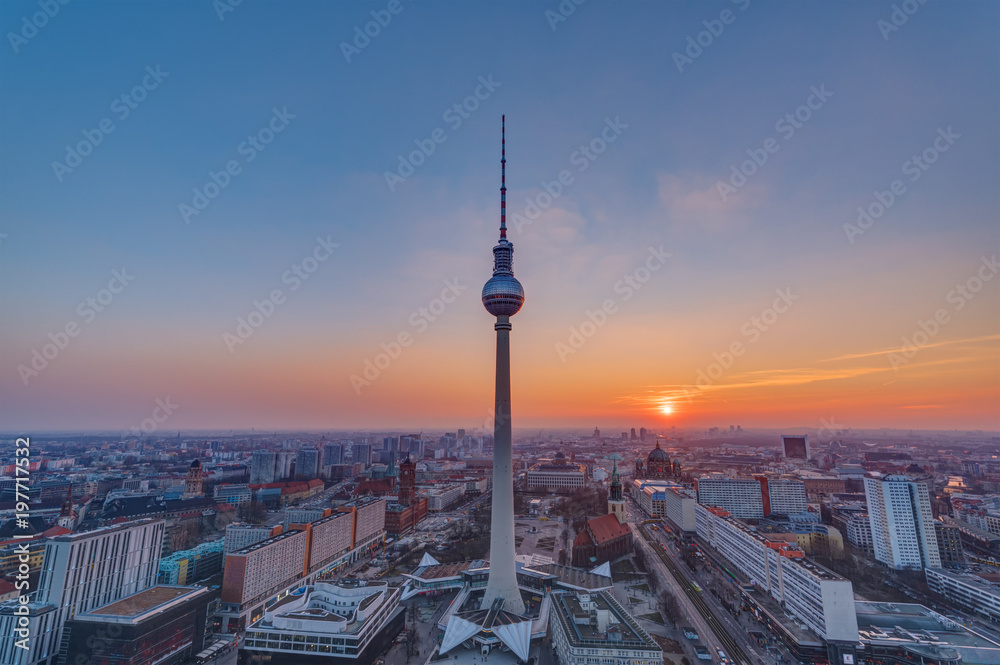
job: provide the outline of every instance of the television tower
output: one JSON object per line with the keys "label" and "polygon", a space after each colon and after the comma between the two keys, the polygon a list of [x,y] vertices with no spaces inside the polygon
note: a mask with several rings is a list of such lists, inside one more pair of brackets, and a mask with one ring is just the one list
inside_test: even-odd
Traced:
{"label": "television tower", "polygon": [[510,358],[509,335],[511,328],[510,318],[520,310],[524,300],[524,291],[519,281],[514,277],[512,268],[513,246],[507,239],[506,219],[505,152],[505,117],[502,115],[502,133],[500,207],[500,239],[493,249],[494,259],[493,275],[484,286],[481,299],[488,312],[496,318],[495,329],[497,334],[494,431],[493,489],[491,511],[491,532],[490,565],[488,583],[481,607],[488,610],[496,599],[504,599],[503,610],[520,616],[525,610],[516,579],[513,502],[512,445],[510,391]]}

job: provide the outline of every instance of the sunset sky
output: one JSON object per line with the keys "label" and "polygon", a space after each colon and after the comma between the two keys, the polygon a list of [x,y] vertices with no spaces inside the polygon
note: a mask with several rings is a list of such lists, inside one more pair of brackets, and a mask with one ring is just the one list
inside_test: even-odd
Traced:
{"label": "sunset sky", "polygon": [[[564,17],[557,2],[244,2],[234,7],[208,1],[71,3],[23,38],[37,2],[0,3],[0,430],[128,429],[148,417],[161,399],[177,405],[162,429],[482,427],[492,410],[495,332],[479,293],[490,274],[499,218],[500,115],[507,114],[508,218],[526,304],[512,322],[514,427],[822,426],[1000,430],[1000,86],[1000,6],[993,2],[927,2],[905,16],[883,2],[586,2]],[[251,334],[240,339],[240,323],[277,289],[280,296]],[[882,213],[857,227],[860,207]]]}

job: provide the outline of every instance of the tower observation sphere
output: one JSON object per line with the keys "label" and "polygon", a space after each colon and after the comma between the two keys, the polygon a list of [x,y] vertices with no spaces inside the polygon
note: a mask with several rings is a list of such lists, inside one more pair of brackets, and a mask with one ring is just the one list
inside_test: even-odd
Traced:
{"label": "tower observation sphere", "polygon": [[524,301],[524,290],[520,283],[513,275],[513,244],[506,238],[506,229],[505,142],[505,122],[502,127],[501,190],[501,211],[500,240],[493,249],[494,263],[493,275],[484,286],[482,293],[482,299],[484,306],[491,315],[508,317],[518,313]]}

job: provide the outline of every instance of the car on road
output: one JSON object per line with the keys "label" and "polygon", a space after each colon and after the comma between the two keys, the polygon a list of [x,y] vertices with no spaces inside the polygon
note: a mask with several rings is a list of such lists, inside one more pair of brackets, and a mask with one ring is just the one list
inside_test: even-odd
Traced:
{"label": "car on road", "polygon": [[727,658],[725,652],[721,649],[717,649],[717,653],[720,659],[720,661],[724,663],[727,662]]}

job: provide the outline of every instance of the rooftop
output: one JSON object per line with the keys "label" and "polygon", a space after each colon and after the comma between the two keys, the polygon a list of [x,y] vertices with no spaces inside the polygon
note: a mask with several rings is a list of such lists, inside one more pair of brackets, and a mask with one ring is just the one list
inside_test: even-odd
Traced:
{"label": "rooftop", "polygon": [[89,615],[128,617],[138,617],[184,596],[195,595],[203,591],[205,587],[157,585],[117,601],[88,612]]}
{"label": "rooftop", "polygon": [[[558,594],[553,597],[553,606],[568,637],[574,646],[592,646],[600,648],[607,648],[611,646],[636,650],[661,651],[659,647],[631,616],[626,613],[620,605],[603,592],[590,595],[590,600],[594,605],[593,610],[585,608],[578,597],[573,594]],[[607,610],[614,620],[608,623],[602,632],[596,623],[589,620],[592,614],[600,610]],[[584,617],[586,621],[580,622]]]}

